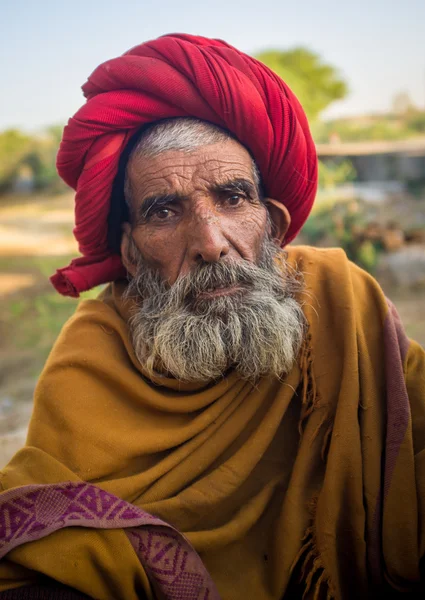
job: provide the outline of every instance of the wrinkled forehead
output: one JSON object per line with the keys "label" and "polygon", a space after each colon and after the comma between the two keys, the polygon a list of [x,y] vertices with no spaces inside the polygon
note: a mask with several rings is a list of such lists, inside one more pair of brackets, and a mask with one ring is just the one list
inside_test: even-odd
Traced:
{"label": "wrinkled forehead", "polygon": [[232,139],[224,142],[199,147],[190,151],[174,150],[166,151],[154,156],[135,155],[130,158],[127,169],[127,175],[132,197],[139,202],[145,197],[155,193],[174,193],[188,196],[199,191],[207,191],[216,185],[225,184],[234,180],[245,179],[256,184],[252,159],[247,150],[240,144]]}
{"label": "wrinkled forehead", "polygon": [[[175,186],[191,186],[198,185],[210,186],[227,183],[231,179],[244,179],[254,185],[257,195],[262,195],[260,176],[251,155],[242,144],[234,140],[227,140],[223,143],[201,146],[190,151],[173,151],[160,153],[155,156],[139,156],[133,152],[135,144],[129,144],[121,156],[117,174],[112,189],[110,211],[108,217],[108,247],[118,253],[120,252],[122,229],[122,223],[131,220],[130,212],[139,210],[146,199],[153,196],[179,193]],[[183,196],[188,193],[182,191]]]}

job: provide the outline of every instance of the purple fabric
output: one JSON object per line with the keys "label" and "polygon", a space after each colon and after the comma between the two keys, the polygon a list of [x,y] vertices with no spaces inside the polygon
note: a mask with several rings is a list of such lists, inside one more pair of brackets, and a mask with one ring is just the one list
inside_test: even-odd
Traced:
{"label": "purple fabric", "polygon": [[384,503],[391,483],[391,479],[399,452],[407,430],[410,419],[410,404],[404,376],[404,361],[406,357],[409,345],[409,341],[406,335],[394,305],[388,300],[389,310],[384,326],[385,356],[387,407],[387,424],[385,454],[384,493]]}
{"label": "purple fabric", "polygon": [[[403,325],[399,315],[393,303],[387,298],[387,300],[389,311],[389,315],[387,316],[386,323],[393,321],[393,327],[389,323],[386,328],[386,332],[388,329],[395,330],[395,335],[396,335],[401,356],[402,364],[402,368],[405,361],[410,344],[409,338],[407,336]],[[394,331],[391,336],[391,339],[394,340]]]}
{"label": "purple fabric", "polygon": [[0,592],[0,600],[92,600],[91,597],[67,586],[61,584],[52,580],[47,583],[41,583],[38,585],[27,585]]}
{"label": "purple fabric", "polygon": [[404,374],[404,364],[410,343],[407,337],[395,306],[387,298],[388,312],[384,324],[384,355],[385,363],[386,385],[387,425],[386,431],[384,475],[383,486],[378,495],[371,531],[369,533],[369,544],[368,559],[370,572],[375,584],[378,585],[382,583],[382,574],[383,570],[382,559],[381,536],[382,518],[385,502],[390,485],[397,458],[407,430],[410,418],[410,407]]}
{"label": "purple fabric", "polygon": [[105,529],[124,528],[149,578],[158,598],[170,600],[220,600],[219,594],[211,578],[197,553],[181,533],[163,521],[93,485],[82,483],[65,482],[58,484],[25,486],[3,492],[0,496],[0,559],[14,548],[22,544],[40,539],[62,528],[75,526]]}

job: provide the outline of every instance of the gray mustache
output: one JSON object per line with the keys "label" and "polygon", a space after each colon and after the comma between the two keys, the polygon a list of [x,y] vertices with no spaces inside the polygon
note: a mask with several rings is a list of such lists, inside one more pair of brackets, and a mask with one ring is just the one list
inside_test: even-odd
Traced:
{"label": "gray mustache", "polygon": [[184,291],[197,293],[204,292],[214,289],[229,287],[239,285],[246,287],[256,287],[258,284],[258,274],[262,269],[253,265],[240,265],[233,263],[228,265],[217,263],[203,266],[176,283]]}

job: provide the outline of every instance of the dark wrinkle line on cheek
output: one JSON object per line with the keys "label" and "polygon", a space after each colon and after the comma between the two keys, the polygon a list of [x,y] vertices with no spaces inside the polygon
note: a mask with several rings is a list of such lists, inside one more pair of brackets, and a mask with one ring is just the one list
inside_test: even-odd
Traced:
{"label": "dark wrinkle line on cheek", "polygon": [[[258,261],[260,248],[266,232],[267,226],[266,211],[265,207],[262,207],[262,219],[256,218],[254,217],[261,217],[259,213],[244,220],[244,221],[235,233],[231,237],[235,239],[235,246],[238,252],[245,260],[249,260],[254,262]],[[250,243],[247,248],[246,243]]]}
{"label": "dark wrinkle line on cheek", "polygon": [[[178,278],[189,273],[198,262],[190,254],[190,238],[189,227],[194,226],[187,222],[184,229],[176,228],[172,231],[162,232],[139,229],[140,241],[140,250],[148,263],[159,272],[164,279],[172,286]],[[252,217],[239,224],[233,221],[221,222],[221,233],[226,239],[231,249],[227,260],[244,260],[255,263],[258,261],[262,241],[264,237],[266,220],[261,221]]]}
{"label": "dark wrinkle line on cheek", "polygon": [[183,249],[182,249],[180,261],[179,262],[177,271],[176,276],[173,282],[174,283],[180,276],[185,275],[184,270],[184,266],[186,262],[190,265],[189,266],[188,271],[190,271],[191,266],[189,263],[188,257],[189,253],[189,250],[187,242],[186,242]]}
{"label": "dark wrinkle line on cheek", "polygon": [[[185,249],[187,245],[179,243],[181,239],[176,228],[170,233],[169,229],[167,233],[158,231],[154,232],[147,232],[144,239],[142,252],[149,264],[156,268],[165,280],[172,285],[180,275],[185,261],[186,253]],[[151,245],[155,246],[152,249]]]}

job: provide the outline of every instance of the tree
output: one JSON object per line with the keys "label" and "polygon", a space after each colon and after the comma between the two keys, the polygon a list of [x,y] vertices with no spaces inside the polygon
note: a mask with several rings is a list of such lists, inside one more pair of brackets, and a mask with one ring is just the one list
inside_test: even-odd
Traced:
{"label": "tree", "polygon": [[406,117],[406,123],[409,128],[416,134],[420,134],[421,135],[425,133],[425,111],[415,110],[410,110]]}
{"label": "tree", "polygon": [[31,146],[31,138],[27,135],[15,129],[10,129],[0,133],[0,193],[6,189],[11,183],[15,177],[21,163],[27,154]]}
{"label": "tree", "polygon": [[64,189],[56,170],[55,161],[62,133],[62,126],[52,126],[37,134],[29,135],[13,129],[0,132],[0,195],[11,191],[24,170],[30,172],[35,189],[48,189],[54,191]]}
{"label": "tree", "polygon": [[393,97],[392,102],[392,109],[395,114],[401,115],[405,115],[411,111],[415,109],[414,105],[408,93],[406,92],[399,92]]}
{"label": "tree", "polygon": [[287,51],[271,50],[262,52],[254,56],[269,67],[287,83],[300,101],[308,117],[312,121],[318,118],[319,114],[330,105],[333,101],[343,99],[348,93],[347,85],[334,67],[323,62],[319,55],[303,47],[299,47]]}

